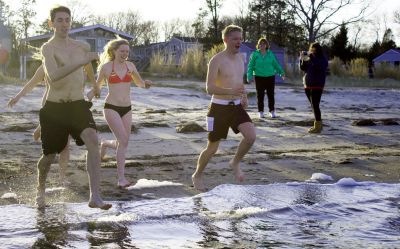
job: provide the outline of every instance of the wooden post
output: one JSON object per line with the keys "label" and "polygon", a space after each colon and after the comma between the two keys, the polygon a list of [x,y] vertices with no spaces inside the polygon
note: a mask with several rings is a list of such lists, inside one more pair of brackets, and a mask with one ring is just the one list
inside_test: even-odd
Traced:
{"label": "wooden post", "polygon": [[20,55],[20,80],[23,80],[23,57],[24,56]]}
{"label": "wooden post", "polygon": [[27,69],[26,71],[27,66],[26,68],[27,64],[26,66],[27,62],[27,57],[25,54],[23,57],[23,67],[24,65],[23,70],[24,74],[23,75],[23,80],[25,81],[27,78],[27,71],[26,73]]}

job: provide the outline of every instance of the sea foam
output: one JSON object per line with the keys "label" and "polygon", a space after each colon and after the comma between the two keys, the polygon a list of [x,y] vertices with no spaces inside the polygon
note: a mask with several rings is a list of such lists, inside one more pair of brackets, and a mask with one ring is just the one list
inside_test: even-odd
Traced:
{"label": "sea foam", "polygon": [[0,197],[0,199],[17,199],[17,195],[14,193],[6,193],[4,194]]}
{"label": "sea foam", "polygon": [[180,186],[183,184],[167,181],[163,181],[144,179],[139,179],[137,183],[133,186],[128,187],[127,189],[129,190],[136,189],[151,188],[169,186]]}
{"label": "sea foam", "polygon": [[310,179],[312,181],[332,181],[334,180],[331,176],[321,173],[313,173]]}

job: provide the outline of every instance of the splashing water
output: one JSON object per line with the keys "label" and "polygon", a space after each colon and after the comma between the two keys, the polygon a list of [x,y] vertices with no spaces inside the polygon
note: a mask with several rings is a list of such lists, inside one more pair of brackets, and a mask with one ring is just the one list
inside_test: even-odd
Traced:
{"label": "splashing water", "polygon": [[60,203],[47,208],[45,212],[40,212],[34,208],[22,205],[10,205],[0,207],[0,245],[4,248],[25,248],[29,247],[44,248],[53,246],[67,248],[88,248],[92,247],[111,248],[325,248],[395,248],[399,245],[400,235],[400,184],[386,184],[370,182],[357,182],[347,177],[333,184],[303,183],[296,183],[261,185],[221,185],[208,192],[193,197],[150,200],[131,202],[115,202],[113,208],[108,211],[104,211],[88,208],[86,203]]}

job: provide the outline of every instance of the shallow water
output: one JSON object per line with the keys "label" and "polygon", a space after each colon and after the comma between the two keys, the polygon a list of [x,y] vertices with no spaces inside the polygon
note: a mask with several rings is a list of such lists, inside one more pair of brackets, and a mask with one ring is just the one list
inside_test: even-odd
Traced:
{"label": "shallow water", "polygon": [[335,184],[299,183],[260,185],[221,185],[210,191],[193,197],[150,200],[131,202],[115,202],[112,210],[104,211],[87,208],[86,203],[59,203],[47,208],[43,213],[26,205],[9,205],[0,207],[0,248],[78,248],[302,248],[397,248],[400,244],[400,184],[387,184],[364,182],[339,181]]}

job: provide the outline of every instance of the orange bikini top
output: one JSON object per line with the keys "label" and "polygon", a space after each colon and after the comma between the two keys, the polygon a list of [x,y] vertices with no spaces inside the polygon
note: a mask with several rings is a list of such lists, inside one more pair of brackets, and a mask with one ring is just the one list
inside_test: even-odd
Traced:
{"label": "orange bikini top", "polygon": [[131,83],[132,79],[129,69],[126,63],[125,63],[127,70],[127,71],[124,77],[121,79],[118,75],[114,70],[114,60],[113,62],[112,71],[109,77],[108,78],[108,82],[109,84],[118,83]]}

